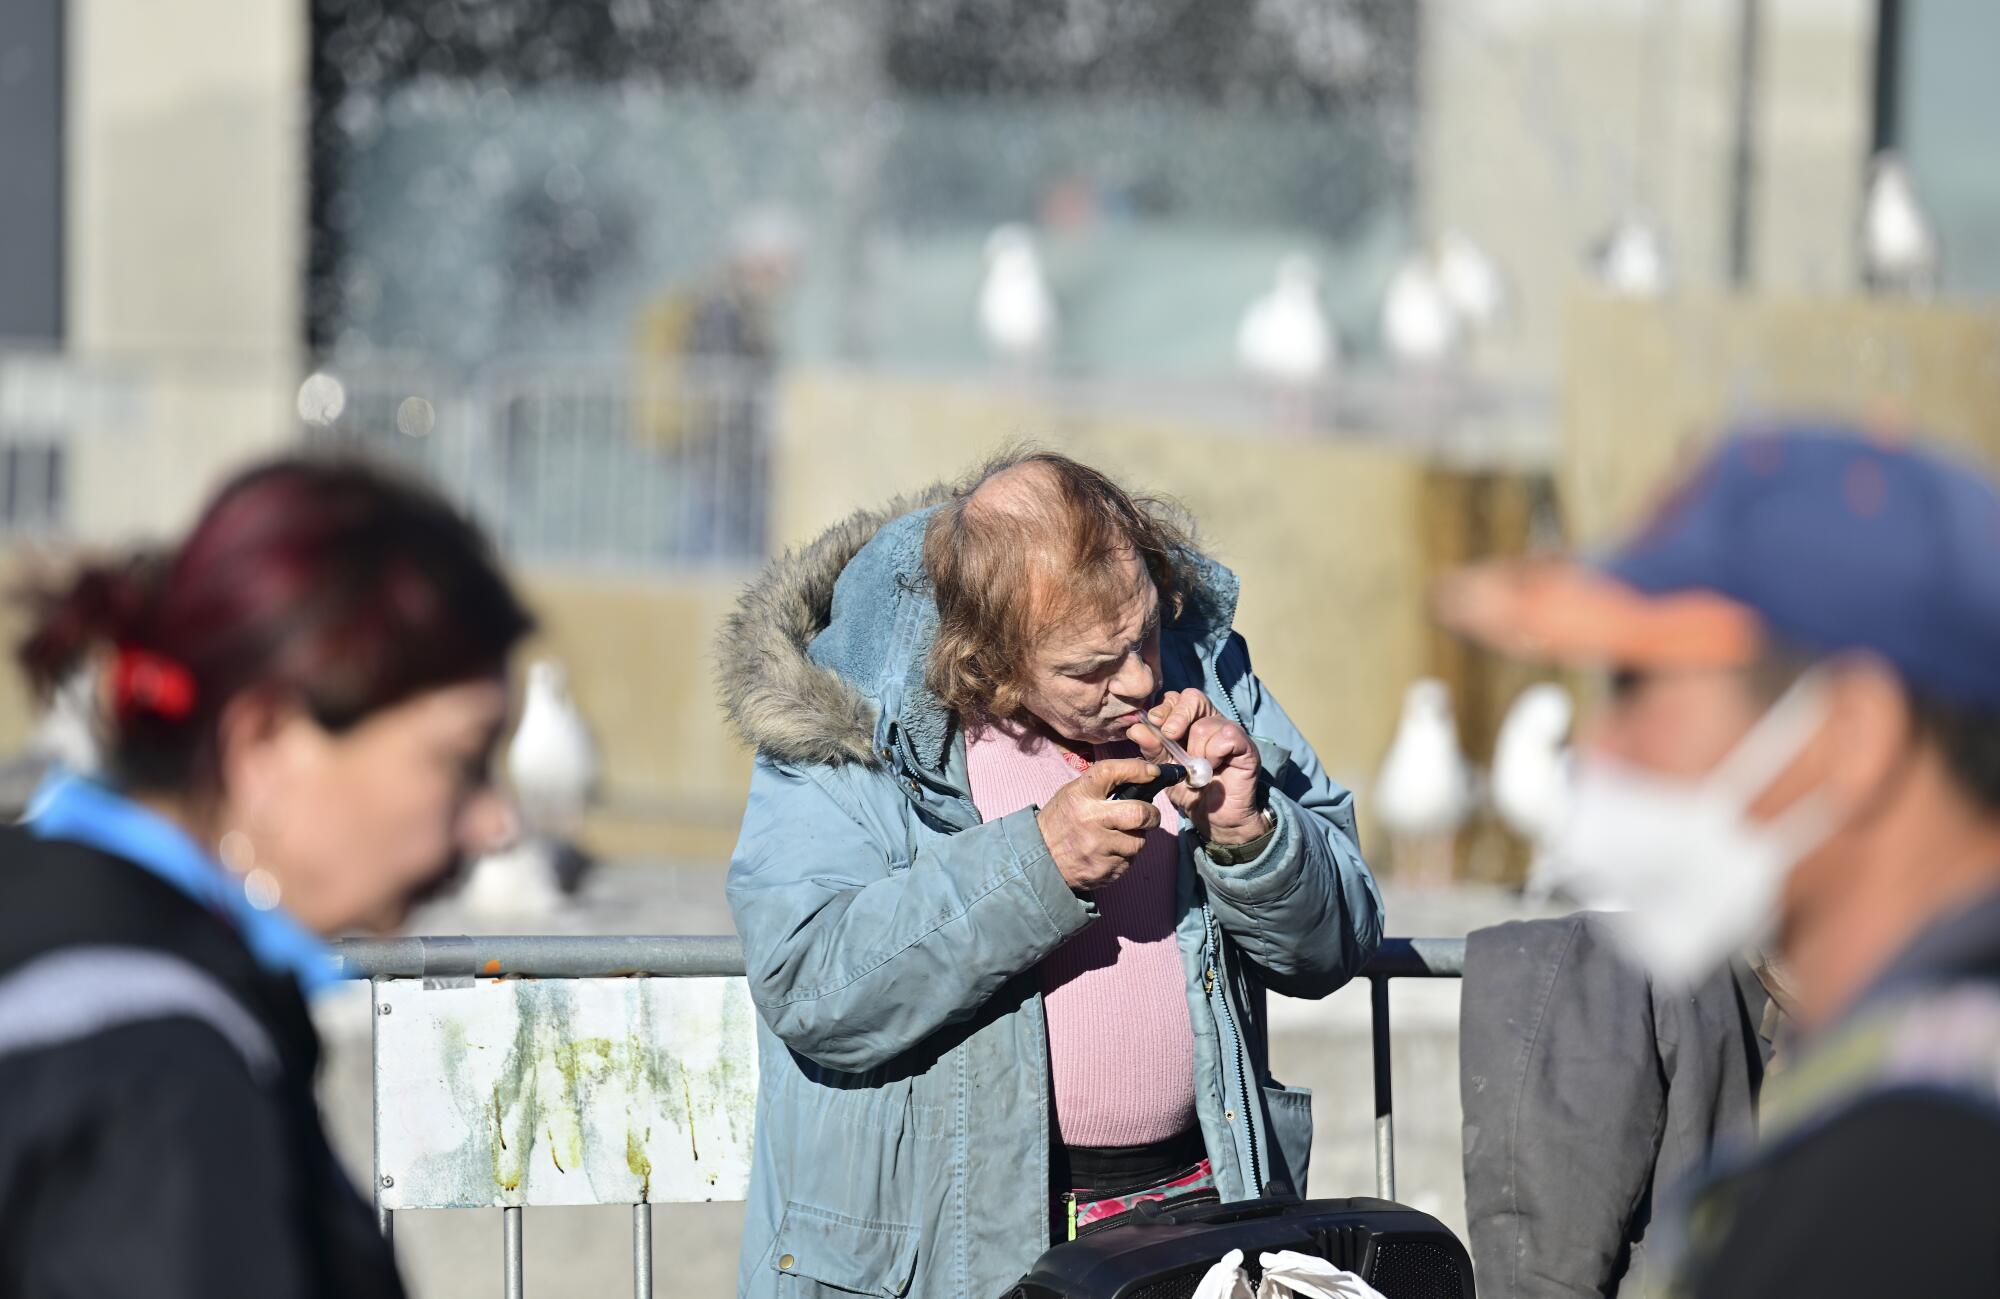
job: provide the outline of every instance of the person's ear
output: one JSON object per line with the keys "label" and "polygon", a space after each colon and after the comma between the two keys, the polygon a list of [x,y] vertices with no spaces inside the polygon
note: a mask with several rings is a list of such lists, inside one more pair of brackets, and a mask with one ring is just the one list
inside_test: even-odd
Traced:
{"label": "person's ear", "polygon": [[1914,722],[1906,691],[1891,667],[1872,656],[1858,656],[1830,665],[1826,673],[1827,722],[1814,742],[1822,787],[1845,808],[1859,810],[1872,801],[1894,775],[1907,750]]}
{"label": "person's ear", "polygon": [[241,692],[226,704],[217,723],[217,764],[222,786],[222,801],[238,815],[281,799],[281,790],[297,766],[318,727],[294,694],[274,689],[254,689]]}

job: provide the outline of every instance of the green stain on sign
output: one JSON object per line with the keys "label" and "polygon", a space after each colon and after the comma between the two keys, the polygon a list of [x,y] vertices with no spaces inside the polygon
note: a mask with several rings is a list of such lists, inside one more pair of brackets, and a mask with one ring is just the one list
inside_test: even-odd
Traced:
{"label": "green stain on sign", "polygon": [[652,1165],[644,1144],[650,1139],[652,1130],[648,1127],[642,1139],[631,1127],[626,1130],[626,1159],[629,1170],[641,1179],[640,1202],[650,1202],[650,1184]]}

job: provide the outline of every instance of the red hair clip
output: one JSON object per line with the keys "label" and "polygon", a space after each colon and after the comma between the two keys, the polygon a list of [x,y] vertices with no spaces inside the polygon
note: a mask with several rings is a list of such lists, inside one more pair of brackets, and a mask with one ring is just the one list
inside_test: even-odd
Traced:
{"label": "red hair clip", "polygon": [[187,669],[163,655],[131,647],[119,647],[112,666],[111,694],[115,712],[121,716],[143,712],[171,721],[183,721],[193,713],[196,700],[195,680]]}

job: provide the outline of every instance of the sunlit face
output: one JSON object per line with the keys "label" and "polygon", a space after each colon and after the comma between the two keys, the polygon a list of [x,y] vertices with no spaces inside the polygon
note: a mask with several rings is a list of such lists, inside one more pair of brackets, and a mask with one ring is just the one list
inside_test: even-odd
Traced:
{"label": "sunlit face", "polygon": [[1715,669],[1650,672],[1619,672],[1612,677],[1603,699],[1587,715],[1579,731],[1578,747],[1666,777],[1695,780],[1707,774],[1742,741],[1768,708],[1769,701],[1758,696],[1740,670]]}
{"label": "sunlit face", "polygon": [[1111,608],[1061,622],[1044,633],[1030,656],[1024,702],[1027,710],[1053,732],[1075,743],[1100,744],[1124,740],[1127,728],[1137,721],[1138,708],[1148,703],[1160,685],[1159,659],[1160,600],[1146,567],[1135,555],[1126,559],[1125,595]]}
{"label": "sunlit face", "polygon": [[491,758],[506,719],[509,694],[505,680],[498,677],[434,689],[373,715],[343,733],[329,733],[303,712],[291,714],[240,760],[243,787],[229,792],[259,859],[279,879],[285,908],[308,927],[327,935],[355,928],[382,932],[399,926],[415,903],[446,880],[466,856],[490,849],[506,834],[512,817],[490,779]]}

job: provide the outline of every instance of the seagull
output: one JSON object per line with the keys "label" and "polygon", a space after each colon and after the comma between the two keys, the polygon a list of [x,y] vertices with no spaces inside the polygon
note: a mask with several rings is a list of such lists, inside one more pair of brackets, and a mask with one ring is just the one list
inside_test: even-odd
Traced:
{"label": "seagull", "polygon": [[541,660],[530,666],[521,718],[507,750],[507,769],[521,823],[513,842],[476,860],[459,895],[469,913],[489,918],[545,914],[561,906],[566,882],[580,878],[582,857],[574,841],[598,774],[595,747],[582,717],[569,696],[566,671],[555,661]]}
{"label": "seagull", "polygon": [[1056,308],[1031,234],[1024,226],[1009,224],[996,228],[988,238],[985,253],[988,268],[980,290],[978,306],[980,324],[988,347],[996,354],[1019,365],[1040,360],[1052,349],[1057,330]]}
{"label": "seagull", "polygon": [[1496,328],[1507,308],[1506,285],[1498,264],[1478,245],[1460,230],[1449,230],[1440,241],[1436,270],[1437,278],[1448,302],[1473,333],[1483,333]]}
{"label": "seagull", "polygon": [[1423,678],[1407,687],[1399,726],[1378,777],[1373,805],[1389,836],[1391,853],[1399,874],[1408,866],[1413,883],[1447,884],[1453,872],[1454,838],[1472,810],[1472,775],[1459,744],[1448,689],[1440,679]]}
{"label": "seagull", "polygon": [[1387,351],[1400,365],[1427,368],[1444,362],[1454,354],[1460,342],[1461,323],[1434,267],[1426,256],[1417,253],[1405,259],[1391,279],[1382,308],[1381,329]]}
{"label": "seagull", "polygon": [[509,845],[481,855],[473,864],[456,898],[468,916],[491,922],[547,916],[562,909],[567,902],[559,877],[560,846],[543,837],[520,835]]}
{"label": "seagull", "polygon": [[1320,269],[1315,259],[1305,253],[1292,253],[1278,263],[1273,288],[1253,301],[1243,314],[1237,333],[1237,355],[1243,369],[1258,379],[1287,388],[1304,388],[1323,378],[1338,360],[1338,340],[1319,302]]}
{"label": "seagull", "polygon": [[1591,260],[1596,279],[1611,293],[1627,297],[1649,299],[1662,297],[1670,288],[1671,268],[1663,237],[1648,221],[1638,215],[1628,215],[1617,223],[1595,246]]}
{"label": "seagull", "polygon": [[544,659],[530,666],[521,718],[507,751],[507,768],[527,834],[564,838],[575,835],[596,777],[596,753],[589,731],[570,697],[566,672],[560,664]]}
{"label": "seagull", "polygon": [[1896,154],[1884,151],[1873,159],[1863,214],[1862,260],[1865,283],[1875,292],[1928,296],[1937,290],[1940,254],[1937,237],[1921,206],[1907,168]]}
{"label": "seagull", "polygon": [[1527,891],[1532,898],[1546,898],[1556,890],[1547,850],[1560,826],[1568,804],[1569,758],[1566,741],[1573,714],[1571,698],[1560,686],[1545,682],[1531,685],[1516,698],[1501,725],[1496,742],[1491,783],[1492,804],[1501,821],[1535,850],[1529,868]]}

